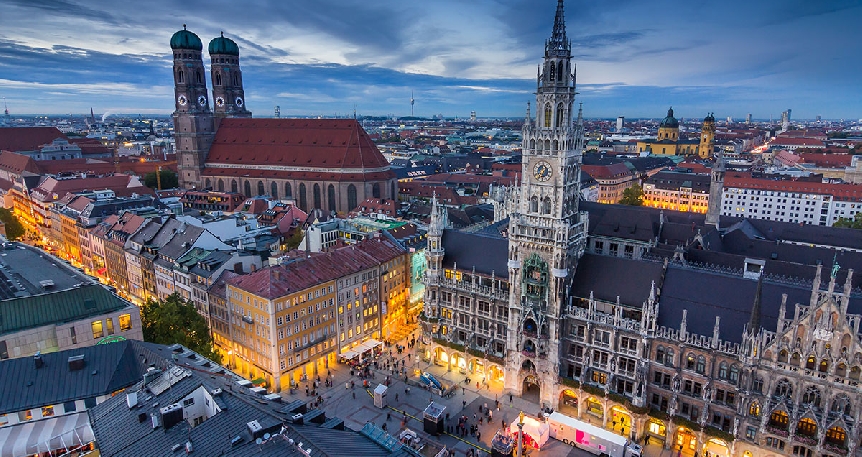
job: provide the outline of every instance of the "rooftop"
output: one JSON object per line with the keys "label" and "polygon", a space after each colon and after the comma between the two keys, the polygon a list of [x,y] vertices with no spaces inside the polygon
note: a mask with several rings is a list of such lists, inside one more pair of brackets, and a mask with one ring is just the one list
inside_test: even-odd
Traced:
{"label": "rooftop", "polygon": [[73,268],[63,261],[40,250],[24,245],[16,243],[6,243],[5,247],[0,247],[0,301],[2,301],[50,292],[70,289],[76,286],[94,284],[89,277]]}

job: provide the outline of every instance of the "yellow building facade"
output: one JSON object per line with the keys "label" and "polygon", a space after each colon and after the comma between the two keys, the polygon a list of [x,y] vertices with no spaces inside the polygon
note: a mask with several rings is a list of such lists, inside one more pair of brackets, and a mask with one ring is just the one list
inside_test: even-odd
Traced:
{"label": "yellow building facade", "polygon": [[[715,125],[714,118],[712,119],[711,128],[711,135],[705,138],[702,132],[700,141],[696,140],[680,139],[679,130],[679,122],[674,116],[673,108],[669,108],[667,116],[660,122],[656,139],[646,139],[637,141],[637,148],[638,152],[648,152],[654,155],[662,156],[681,155],[685,156],[690,155],[699,155],[703,147],[705,141],[714,145]],[[707,128],[706,121],[703,128]],[[706,118],[708,119],[712,116],[711,114]]]}

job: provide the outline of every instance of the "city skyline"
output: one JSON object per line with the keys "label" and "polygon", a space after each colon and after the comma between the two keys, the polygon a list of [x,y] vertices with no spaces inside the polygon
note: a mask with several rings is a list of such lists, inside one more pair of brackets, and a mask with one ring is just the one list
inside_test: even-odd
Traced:
{"label": "city skyline", "polygon": [[[222,31],[239,44],[248,105],[257,117],[270,117],[278,104],[283,115],[346,115],[355,109],[364,115],[410,115],[412,91],[417,116],[467,116],[474,110],[481,117],[522,116],[535,88],[535,69],[542,56],[541,41],[548,38],[556,2],[515,0],[481,1],[466,5],[453,1],[402,4],[387,0],[371,4],[341,0],[285,4],[258,2],[253,6],[228,2],[154,2],[145,11],[106,2],[3,0],[4,14],[0,36],[0,96],[5,98],[13,114],[57,114],[97,112],[167,114],[174,110],[169,37],[185,23],[206,44]],[[712,111],[719,117],[776,119],[790,107],[794,118],[858,119],[862,90],[856,77],[862,65],[842,43],[860,42],[862,34],[854,25],[862,14],[862,5],[850,0],[825,4],[763,2],[753,5],[736,2],[698,5],[669,1],[647,5],[626,1],[595,3],[566,1],[568,33],[578,68],[578,87],[587,117],[662,117],[670,105],[679,118],[699,118]]]}

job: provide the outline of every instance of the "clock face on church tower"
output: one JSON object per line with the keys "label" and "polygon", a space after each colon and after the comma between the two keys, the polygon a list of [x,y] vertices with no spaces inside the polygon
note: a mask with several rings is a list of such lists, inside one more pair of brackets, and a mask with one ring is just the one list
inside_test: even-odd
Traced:
{"label": "clock face on church tower", "polygon": [[545,182],[549,180],[552,175],[552,171],[551,166],[548,162],[544,161],[540,161],[535,164],[533,172],[535,179],[540,182]]}

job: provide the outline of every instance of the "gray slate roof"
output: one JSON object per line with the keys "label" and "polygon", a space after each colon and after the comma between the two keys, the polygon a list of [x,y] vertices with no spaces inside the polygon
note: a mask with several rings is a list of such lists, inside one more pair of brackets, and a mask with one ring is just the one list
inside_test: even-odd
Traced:
{"label": "gray slate roof", "polygon": [[475,266],[475,272],[490,276],[493,272],[496,277],[503,279],[508,278],[508,239],[491,235],[486,232],[476,233],[470,233],[453,230],[444,230],[442,242],[445,253],[443,263],[445,267],[450,268],[457,264],[458,269],[464,271],[472,270]]}
{"label": "gray slate roof", "polygon": [[[122,341],[113,343],[40,355],[45,365],[37,369],[33,357],[11,359],[0,362],[0,380],[3,380],[3,387],[0,391],[0,414],[13,412],[110,394],[133,384],[141,379],[141,373],[131,341]],[[85,365],[83,369],[71,371],[68,363],[68,357],[84,355]]]}
{"label": "gray slate roof", "polygon": [[639,308],[649,295],[651,286],[654,280],[658,288],[661,284],[662,264],[655,262],[643,262],[629,259],[589,254],[585,254],[579,261],[573,282],[572,295],[579,298],[589,298],[591,291],[595,299],[613,303],[619,298],[621,304]]}

